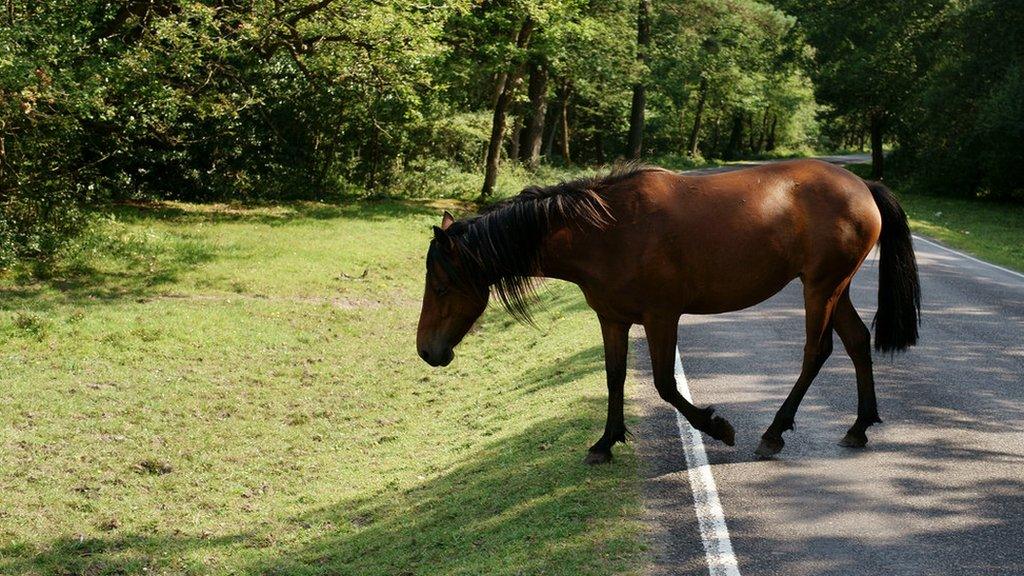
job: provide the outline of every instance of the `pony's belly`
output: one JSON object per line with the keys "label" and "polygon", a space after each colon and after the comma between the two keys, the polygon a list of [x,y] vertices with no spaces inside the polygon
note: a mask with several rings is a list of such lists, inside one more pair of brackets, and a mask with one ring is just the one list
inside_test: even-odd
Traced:
{"label": "pony's belly", "polygon": [[758,304],[770,298],[779,292],[794,279],[798,276],[794,274],[787,274],[760,279],[754,282],[749,281],[738,281],[725,284],[717,284],[707,289],[693,292],[684,307],[681,313],[692,314],[717,314],[741,310]]}

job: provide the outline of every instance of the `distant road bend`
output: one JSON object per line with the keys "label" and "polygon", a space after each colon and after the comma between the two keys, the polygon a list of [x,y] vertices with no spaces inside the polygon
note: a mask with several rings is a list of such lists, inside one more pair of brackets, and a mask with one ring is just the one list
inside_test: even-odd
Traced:
{"label": "distant road bend", "polygon": [[[875,356],[875,372],[882,424],[869,429],[869,447],[853,451],[836,445],[857,414],[853,366],[839,344],[802,402],[794,430],[787,433],[785,450],[773,461],[757,461],[753,449],[798,375],[803,343],[803,304],[798,280],[767,302],[739,312],[713,316],[683,316],[679,326],[679,352],[689,389],[698,405],[712,404],[738,428],[735,449],[704,439],[709,484],[690,477],[683,442],[688,441],[672,407],[657,398],[641,327],[633,335],[632,401],[639,402],[641,417],[636,441],[644,477],[645,515],[650,534],[651,574],[774,575],[953,575],[1024,574],[1024,275],[995,267],[916,236],[915,243],[924,294],[921,344],[894,359]],[[874,255],[863,265],[852,286],[853,301],[866,323],[873,317],[877,299],[877,262]],[[708,501],[713,491],[725,526],[712,535]],[[866,155],[823,158],[841,164],[866,162]],[[741,165],[699,171],[735,170]]]}

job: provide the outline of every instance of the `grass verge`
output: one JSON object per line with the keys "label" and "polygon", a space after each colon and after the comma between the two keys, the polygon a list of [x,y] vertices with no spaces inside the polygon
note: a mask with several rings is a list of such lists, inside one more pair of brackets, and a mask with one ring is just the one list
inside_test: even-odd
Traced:
{"label": "grass verge", "polygon": [[900,198],[910,218],[914,231],[971,253],[982,259],[1020,271],[1024,271],[1024,207],[1007,203],[928,196],[920,194],[899,193]]}
{"label": "grass verge", "polygon": [[584,468],[580,458],[602,431],[606,397],[598,324],[573,286],[549,282],[537,312],[539,330],[514,324],[501,311],[489,310],[447,369],[431,370],[416,357],[414,342],[426,244],[441,207],[423,202],[378,201],[341,205],[304,203],[256,208],[172,203],[116,209],[68,263],[49,271],[45,281],[14,272],[0,278],[0,423],[0,574],[58,574],[609,574],[637,572],[641,553],[636,463],[629,447],[620,447],[613,466]]}
{"label": "grass verge", "polygon": [[[909,218],[914,231],[952,247],[966,251],[984,260],[1024,272],[1024,205],[980,199],[974,199],[929,195],[916,191],[912,185],[897,179],[886,182],[897,194]],[[870,173],[870,166],[858,165],[849,167],[860,176],[865,177]]]}

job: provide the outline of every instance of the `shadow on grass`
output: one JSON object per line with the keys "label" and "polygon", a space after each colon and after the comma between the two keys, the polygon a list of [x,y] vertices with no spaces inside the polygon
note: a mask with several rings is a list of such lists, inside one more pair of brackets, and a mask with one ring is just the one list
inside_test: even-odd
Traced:
{"label": "shadow on grass", "polygon": [[253,223],[275,226],[300,224],[304,221],[342,219],[369,221],[381,221],[415,215],[436,214],[440,212],[435,201],[351,198],[332,202],[320,202],[302,201],[297,202],[237,205],[233,204],[185,204],[162,202],[123,204],[112,206],[107,210],[123,222],[138,223],[157,220],[184,224],[243,223]]}
{"label": "shadow on grass", "polygon": [[7,281],[0,283],[0,308],[45,311],[59,304],[86,306],[118,300],[141,299],[176,281],[185,273],[199,265],[236,256],[231,248],[217,247],[200,235],[190,233],[187,227],[205,224],[240,223],[276,226],[297,225],[319,220],[352,220],[378,222],[417,215],[433,214],[440,210],[427,201],[355,200],[350,203],[331,204],[304,202],[262,206],[192,205],[164,203],[119,205],[108,208],[108,212],[119,222],[138,225],[168,223],[182,227],[176,233],[156,242],[141,233],[107,234],[101,230],[83,239],[78,250],[56,263],[27,265],[7,275]]}
{"label": "shadow on grass", "polygon": [[564,356],[552,358],[549,364],[526,371],[518,381],[516,389],[529,393],[538,391],[548,386],[553,382],[573,382],[590,375],[604,370],[604,354],[602,345],[598,345]]}
{"label": "shadow on grass", "polygon": [[310,512],[295,520],[301,523],[338,526],[341,533],[254,567],[254,573],[300,573],[315,567],[314,573],[440,575],[444,574],[611,573],[627,568],[638,549],[635,532],[617,521],[633,511],[630,496],[623,497],[623,487],[633,466],[628,456],[616,466],[589,468],[580,463],[587,441],[596,431],[593,415],[602,413],[602,402],[590,401],[574,405],[564,418],[544,420],[516,437],[487,446],[476,458],[404,493],[380,494],[370,502],[333,505]]}
{"label": "shadow on grass", "polygon": [[202,563],[197,560],[184,560],[183,555],[238,545],[246,540],[247,535],[236,535],[221,537],[213,537],[127,533],[105,537],[63,536],[54,540],[43,550],[33,555],[28,546],[13,544],[0,547],[0,573],[7,575],[22,575],[26,576],[40,574],[68,576],[140,574],[155,568],[166,568],[172,565],[182,573],[202,573]]}
{"label": "shadow on grass", "polygon": [[[53,265],[38,265],[31,268],[19,270],[10,276],[8,281],[0,283],[0,309],[27,310],[46,312],[60,305],[86,307],[120,300],[143,299],[157,290],[178,280],[183,273],[198,266],[228,256],[201,239],[192,237],[178,237],[157,246],[115,238],[93,239],[100,246],[87,248],[80,253]],[[97,266],[87,254],[94,249],[108,259],[117,262],[115,266]]]}
{"label": "shadow on grass", "polygon": [[[190,566],[202,566],[202,570],[248,574],[344,574],[377,575],[414,574],[419,576],[461,574],[616,574],[635,567],[641,550],[635,518],[637,501],[633,493],[635,466],[631,450],[619,449],[617,464],[590,468],[580,463],[589,440],[598,434],[604,407],[602,399],[574,401],[560,416],[542,420],[515,435],[484,446],[455,465],[404,490],[395,479],[370,496],[323,504],[283,521],[297,532],[297,545],[265,549],[267,540],[289,535],[246,532],[213,537],[116,534],[83,540],[58,538],[39,552],[17,548],[0,549],[0,574],[20,575],[40,573],[73,574],[112,574],[173,571]],[[228,556],[226,565],[200,564],[200,557],[215,557]]]}

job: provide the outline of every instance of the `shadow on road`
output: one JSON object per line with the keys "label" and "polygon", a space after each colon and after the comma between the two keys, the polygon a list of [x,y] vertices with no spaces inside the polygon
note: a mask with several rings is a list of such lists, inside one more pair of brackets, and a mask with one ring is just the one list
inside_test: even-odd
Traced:
{"label": "shadow on road", "polygon": [[[741,312],[707,317],[685,317],[680,328],[680,349],[689,384],[698,405],[714,404],[737,428],[737,448],[729,448],[704,437],[742,574],[1024,574],[1024,551],[1017,545],[1024,534],[1024,345],[1019,337],[1024,323],[1024,291],[997,277],[971,278],[954,258],[930,251],[919,254],[925,296],[921,344],[903,356],[875,356],[875,375],[883,425],[869,429],[870,444],[866,450],[848,450],[834,445],[856,416],[856,390],[853,366],[836,337],[834,352],[806,396],[778,461],[757,461],[752,451],[798,376],[803,346],[803,312],[798,281],[768,302]],[[679,478],[672,493],[647,493],[650,507],[692,506],[685,477],[686,464],[674,430],[674,412],[655,405],[654,443],[661,442],[653,463],[642,462],[649,486]],[[655,538],[664,538],[655,566],[702,567],[699,532],[685,525],[694,518],[692,512],[663,524]],[[876,264],[869,260],[854,283],[853,298],[863,319],[870,322],[877,297]],[[635,338],[634,345],[640,355],[645,347]]]}

